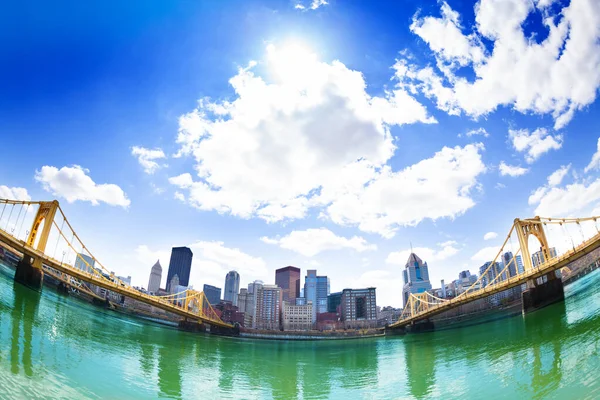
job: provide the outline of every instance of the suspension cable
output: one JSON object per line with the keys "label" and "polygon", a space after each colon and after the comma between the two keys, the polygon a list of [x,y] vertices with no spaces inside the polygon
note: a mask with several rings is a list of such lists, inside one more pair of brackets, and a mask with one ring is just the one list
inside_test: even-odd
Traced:
{"label": "suspension cable", "polygon": [[2,211],[2,213],[0,215],[0,222],[1,222],[5,209],[8,203],[5,200],[4,205]]}
{"label": "suspension cable", "polygon": [[17,237],[19,237],[23,227],[24,222],[30,206],[30,204],[27,204],[27,206],[24,217],[23,218],[21,225],[19,229]]}
{"label": "suspension cable", "polygon": [[7,220],[6,228],[4,229],[8,229],[9,223],[10,223],[10,219],[12,215],[12,213],[14,209],[15,204],[13,202],[12,206],[9,216]]}

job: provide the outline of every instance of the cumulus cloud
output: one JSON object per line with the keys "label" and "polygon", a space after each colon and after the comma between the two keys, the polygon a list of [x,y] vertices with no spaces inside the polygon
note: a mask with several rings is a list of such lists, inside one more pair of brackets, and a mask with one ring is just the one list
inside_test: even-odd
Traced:
{"label": "cumulus cloud", "polygon": [[598,138],[597,146],[597,150],[592,157],[592,158],[589,164],[585,167],[584,172],[587,173],[592,170],[595,169],[600,169],[600,138]]}
{"label": "cumulus cloud", "polygon": [[557,170],[555,171],[547,178],[548,184],[551,187],[557,186],[561,184],[563,180],[569,171],[571,166],[571,164],[563,166],[562,166]]}
{"label": "cumulus cloud", "polygon": [[401,171],[394,171],[387,165],[396,150],[389,130],[392,125],[435,122],[422,105],[402,89],[389,91],[381,96],[371,96],[365,92],[366,84],[361,73],[349,69],[339,61],[328,63],[320,62],[315,55],[295,45],[281,49],[268,46],[266,66],[272,72],[273,82],[268,82],[253,73],[254,62],[241,70],[229,81],[237,94],[233,101],[212,102],[206,99],[200,101],[197,109],[181,117],[178,141],[180,145],[179,156],[193,156],[196,161],[197,179],[188,172],[171,178],[170,182],[181,190],[188,191],[187,202],[202,210],[214,210],[244,218],[258,217],[270,222],[303,218],[311,207],[322,208],[322,216],[340,224],[358,225],[363,230],[391,236],[398,225],[415,224],[425,218],[455,217],[474,205],[469,191],[476,183],[476,177],[486,169],[480,158],[483,145],[474,143],[464,147],[444,148],[433,156]]}
{"label": "cumulus cloud", "polygon": [[404,266],[406,263],[411,253],[411,251],[416,254],[425,262],[439,261],[447,259],[457,254],[460,250],[457,245],[457,242],[453,241],[446,241],[448,242],[439,243],[437,248],[433,249],[428,247],[416,247],[412,249],[406,249],[389,253],[386,259],[386,263]]}
{"label": "cumulus cloud", "polygon": [[25,201],[29,201],[32,199],[28,193],[27,189],[20,187],[9,187],[4,185],[0,185],[0,198],[4,199],[15,200]]}
{"label": "cumulus cloud", "polygon": [[309,3],[311,4],[306,5],[301,2],[295,3],[297,4],[293,7],[296,9],[301,10],[315,10],[322,6],[328,5],[329,3],[325,0],[313,0]]}
{"label": "cumulus cloud", "polygon": [[[472,256],[471,260],[480,262],[484,263],[489,261],[493,261],[496,256],[500,250],[500,246],[489,246],[481,249]],[[500,259],[496,260],[500,262]]]}
{"label": "cumulus cloud", "polygon": [[160,168],[165,165],[161,165],[155,160],[165,159],[166,157],[162,149],[158,148],[154,149],[150,149],[142,147],[134,146],[132,149],[131,154],[137,158],[139,163],[144,169],[145,173],[149,174],[153,174],[156,170]]}
{"label": "cumulus cloud", "polygon": [[35,175],[35,180],[41,183],[46,191],[51,192],[53,195],[63,197],[70,203],[77,201],[89,201],[93,205],[97,205],[101,202],[114,206],[128,207],[130,202],[123,190],[115,184],[96,184],[88,174],[90,171],[77,165],[69,167],[65,166],[59,169],[53,166],[43,166]]}
{"label": "cumulus cloud", "polygon": [[600,201],[600,178],[588,184],[581,182],[572,183],[563,187],[544,188],[539,188],[529,197],[529,204],[537,205],[534,214],[546,217],[563,217],[574,216],[575,213],[584,211],[589,208],[593,204]]}
{"label": "cumulus cloud", "polygon": [[507,164],[503,161],[502,160],[499,166],[499,171],[501,176],[506,176],[517,177],[526,174],[529,170],[530,169],[518,166],[512,166]]}
{"label": "cumulus cloud", "polygon": [[[477,136],[489,137],[489,133],[483,128],[480,128],[472,130],[466,132],[464,135],[464,136],[468,137]],[[462,137],[463,135],[464,134],[458,134],[458,137]]]}
{"label": "cumulus cloud", "polygon": [[559,150],[562,146],[562,135],[551,136],[545,128],[539,128],[530,133],[527,129],[515,130],[509,130],[509,137],[515,150],[526,153],[526,160],[528,163],[532,163],[545,153],[551,150]]}
{"label": "cumulus cloud", "polygon": [[[441,2],[441,17],[414,15],[411,31],[425,41],[435,57],[437,70],[431,66],[420,68],[400,58],[395,67],[399,86],[419,90],[428,97],[436,100],[438,108],[452,115],[465,114],[476,118],[487,114],[504,105],[523,113],[551,114],[554,119],[554,129],[561,129],[571,120],[575,112],[592,103],[595,99],[600,80],[600,3],[596,0],[571,1],[567,6],[548,7],[546,2],[534,2],[527,0],[482,0],[475,5],[475,25],[462,27],[459,15],[445,2]],[[542,13],[543,23],[549,34],[543,41],[537,41],[535,37],[526,37],[523,27],[528,17],[534,13]],[[466,77],[460,75],[460,68],[469,68],[471,73]],[[483,39],[491,44],[488,51],[482,44]]]}
{"label": "cumulus cloud", "polygon": [[488,232],[484,235],[483,239],[485,240],[489,240],[494,239],[499,235],[495,232]]}
{"label": "cumulus cloud", "polygon": [[[546,203],[545,197],[551,190],[553,188],[560,185],[570,169],[571,164],[562,166],[547,177],[547,184],[539,187],[535,190],[531,194],[528,199],[528,204],[533,205],[541,203],[543,199]],[[543,214],[551,217],[556,215],[553,214]],[[565,189],[557,189],[556,194]],[[542,214],[537,214],[538,210],[536,210],[536,215],[540,215]],[[546,211],[543,208],[542,211]],[[548,210],[548,207],[545,208]]]}
{"label": "cumulus cloud", "polygon": [[261,237],[262,241],[269,244],[277,244],[282,248],[291,250],[308,257],[314,256],[324,251],[333,250],[337,250],[345,248],[353,249],[358,252],[362,252],[370,250],[376,250],[377,246],[373,244],[369,244],[364,238],[358,236],[354,236],[350,238],[339,236],[328,229],[324,228],[315,228],[301,231],[293,231],[287,235],[280,238],[275,238]]}

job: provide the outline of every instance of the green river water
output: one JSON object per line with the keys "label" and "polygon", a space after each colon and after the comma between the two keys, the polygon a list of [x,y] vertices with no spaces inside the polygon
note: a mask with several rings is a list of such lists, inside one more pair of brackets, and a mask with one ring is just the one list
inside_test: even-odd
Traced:
{"label": "green river water", "polygon": [[235,339],[188,333],[127,317],[60,295],[46,287],[41,294],[13,282],[11,269],[0,264],[0,398],[137,399],[161,398],[226,399],[379,399],[430,398],[515,399],[546,398],[567,399],[600,398],[600,273],[597,271],[565,288],[567,300],[528,315],[513,317],[469,327],[408,336],[340,341],[287,342]]}

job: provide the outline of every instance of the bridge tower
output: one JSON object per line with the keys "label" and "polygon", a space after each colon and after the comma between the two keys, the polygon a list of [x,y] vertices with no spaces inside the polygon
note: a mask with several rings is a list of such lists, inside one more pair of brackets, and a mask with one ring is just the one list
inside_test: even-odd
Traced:
{"label": "bridge tower", "polygon": [[[18,262],[14,280],[18,282],[36,289],[41,289],[43,281],[42,259],[39,257],[39,253],[44,253],[56,213],[59,207],[59,202],[55,200],[51,202],[42,202],[40,204],[28,236],[23,258]],[[43,222],[43,227],[40,232],[40,227]],[[36,247],[36,238],[38,240]],[[27,251],[30,249],[35,251]]]}
{"label": "bridge tower", "polygon": [[[527,283],[527,290],[522,292],[522,302],[523,312],[526,313],[543,307],[556,302],[564,300],[564,293],[562,280],[557,278],[555,271],[545,274],[546,279],[538,278],[545,282],[538,284],[536,279],[529,280]],[[515,219],[514,226],[517,233],[523,260],[523,264],[525,272],[534,269],[528,242],[529,236],[532,235],[537,238],[541,246],[541,250],[545,261],[549,261],[551,257],[550,249],[546,235],[540,217],[536,216],[537,217],[525,220]]]}

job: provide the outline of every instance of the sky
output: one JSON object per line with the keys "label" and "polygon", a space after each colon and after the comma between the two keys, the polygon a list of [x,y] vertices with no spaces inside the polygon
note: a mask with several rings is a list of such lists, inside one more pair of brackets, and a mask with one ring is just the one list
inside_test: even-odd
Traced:
{"label": "sky", "polygon": [[366,2],[337,0],[229,1],[105,1],[11,2],[0,15],[0,150],[0,198],[58,200],[80,237],[102,263],[121,276],[132,275],[132,284],[146,287],[152,265],[160,258],[164,288],[171,246],[189,246],[194,254],[190,283],[199,290],[204,283],[222,287],[228,270],[240,272],[242,288],[257,278],[273,284],[275,269],[290,265],[331,277],[331,291],[376,286],[378,306],[401,306],[401,273],[411,248],[427,263],[433,286],[456,279],[460,270],[478,271],[503,242],[515,218],[600,215],[600,1],[519,0]]}

